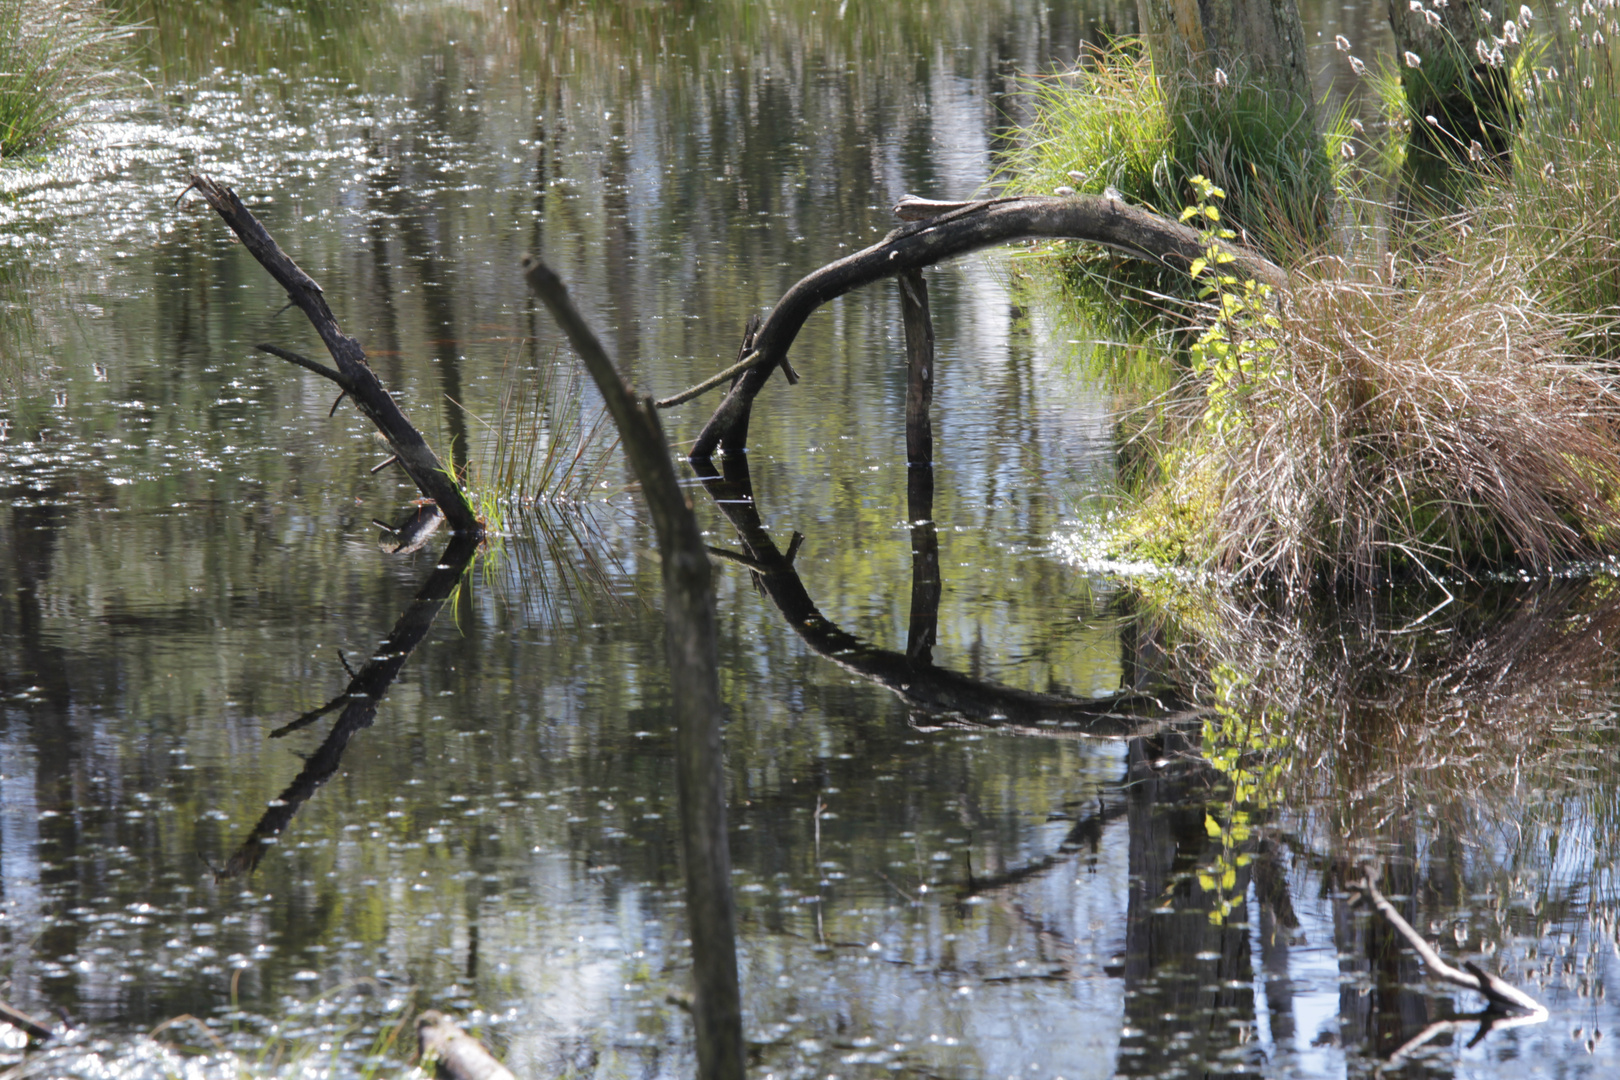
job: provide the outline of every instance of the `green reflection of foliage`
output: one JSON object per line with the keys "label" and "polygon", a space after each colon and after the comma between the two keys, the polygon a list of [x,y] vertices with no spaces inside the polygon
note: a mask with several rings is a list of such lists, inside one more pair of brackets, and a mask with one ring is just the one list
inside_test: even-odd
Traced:
{"label": "green reflection of foliage", "polygon": [[1211,673],[1214,703],[1203,723],[1203,756],[1231,784],[1228,802],[1218,814],[1206,810],[1205,827],[1210,838],[1219,842],[1220,850],[1214,861],[1196,872],[1200,887],[1217,895],[1208,915],[1211,923],[1222,924],[1242,898],[1236,894],[1237,871],[1252,862],[1252,847],[1260,821],[1281,801],[1281,786],[1287,765],[1283,752],[1290,742],[1278,732],[1281,717],[1270,710],[1258,717],[1242,705],[1242,692],[1252,681],[1229,665],[1219,663]]}
{"label": "green reflection of foliage", "polygon": [[305,63],[318,68],[323,76],[368,85],[367,73],[381,51],[400,30],[399,8],[388,0],[292,0],[287,4],[270,5],[247,0],[109,0],[118,21],[139,28],[141,47],[165,78],[185,81],[207,75],[221,68],[255,74]]}
{"label": "green reflection of foliage", "polygon": [[15,394],[18,382],[25,374],[32,351],[23,347],[33,339],[35,329],[33,308],[28,299],[27,270],[12,260],[0,260],[0,401],[10,400]]}

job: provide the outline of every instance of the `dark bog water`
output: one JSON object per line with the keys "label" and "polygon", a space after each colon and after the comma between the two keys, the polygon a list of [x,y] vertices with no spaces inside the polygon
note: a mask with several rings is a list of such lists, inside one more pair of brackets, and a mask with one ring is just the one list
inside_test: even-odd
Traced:
{"label": "dark bog water", "polygon": [[[489,477],[505,387],[573,361],[523,288],[517,260],[542,250],[643,387],[672,393],[733,359],[744,321],[808,271],[883,234],[899,195],[967,196],[988,179],[1016,73],[1043,69],[1132,21],[1132,10],[1024,3],[736,3],[706,4],[163,5],[150,11],[137,62],[148,80],[43,169],[0,172],[0,347],[5,350],[0,452],[0,997],[39,1015],[67,1014],[86,1035],[24,1067],[38,1076],[396,1075],[406,1057],[390,1034],[410,1009],[446,1008],[478,1027],[522,1076],[689,1076],[690,1057],[670,730],[651,535],[616,458],[570,508],[508,513],[504,537],[461,582],[375,712],[332,757],[336,711],[274,740],[270,733],[334,698],[423,590],[444,601],[441,536],[412,556],[384,556],[372,518],[397,519],[415,493],[383,459],[368,426],[318,378],[251,351],[264,340],[316,356],[314,336],[199,199],[173,205],[192,170],[232,184],[306,270],[441,452]],[[898,299],[889,287],[846,298],[813,318],[793,350],[801,385],[770,384],[753,419],[750,505],[693,494],[713,544],[753,558],[793,550],[793,577],[756,585],[746,564],[721,560],[719,597],[741,960],[755,1075],[783,1077],[1361,1076],[1393,1062],[1409,1075],[1602,1077],[1615,1070],[1606,987],[1616,951],[1613,580],[1597,574],[1445,597],[1405,598],[1379,623],[1212,622],[1198,642],[1172,641],[1085,552],[1113,480],[1112,400],[1067,370],[1085,337],[1012,292],[1009,256],[992,254],[931,273],[939,361],[933,518],[941,585],[930,682],[897,684],[913,626],[913,559],[931,541],[908,511]],[[1298,731],[1287,781],[1247,775],[1242,728],[1200,721],[1131,738],[1093,738],[1072,715],[1014,711],[1042,695],[1092,696],[1159,682],[1171,644],[1248,674]],[[1469,1043],[1475,1025],[1428,1030],[1482,1002],[1434,983],[1346,891],[1360,864],[1388,862],[1388,890],[1423,933],[1531,990],[1552,1015]],[[985,680],[1026,694],[983,697],[975,726],[920,706],[924,692],[979,693]],[[1374,17],[1315,12],[1311,31],[1365,40]],[[672,438],[690,439],[713,401],[668,415]]]}

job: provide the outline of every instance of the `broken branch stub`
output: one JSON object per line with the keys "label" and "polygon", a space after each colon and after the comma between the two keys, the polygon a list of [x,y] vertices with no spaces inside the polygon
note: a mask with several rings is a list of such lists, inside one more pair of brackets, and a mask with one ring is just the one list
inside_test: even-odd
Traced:
{"label": "broken branch stub", "polygon": [[483,529],[451,471],[438,458],[371,370],[360,342],[343,333],[325,299],[321,287],[288,256],[230,188],[201,175],[193,175],[186,191],[198,190],[260,264],[286,291],[290,301],[302,310],[337,364],[336,370],[276,346],[258,345],[258,349],[319,374],[337,384],[379,431],[425,498],[438,505],[456,533],[480,537]]}
{"label": "broken branch stub", "polygon": [[[1059,197],[1028,196],[955,204],[937,215],[899,227],[877,244],[813,271],[786,292],[762,324],[753,347],[758,359],[744,370],[695,441],[689,456],[693,461],[710,459],[716,449],[743,451],[752,401],[776,367],[785,363],[788,351],[807,318],[820,306],[862,286],[993,246],[1029,239],[1072,239],[1098,244],[1137,258],[1185,270],[1205,253],[1206,241],[1190,227],[1114,198],[1090,194]],[[1233,256],[1232,272],[1280,289],[1287,281],[1283,269],[1250,249],[1222,243],[1221,248]]]}

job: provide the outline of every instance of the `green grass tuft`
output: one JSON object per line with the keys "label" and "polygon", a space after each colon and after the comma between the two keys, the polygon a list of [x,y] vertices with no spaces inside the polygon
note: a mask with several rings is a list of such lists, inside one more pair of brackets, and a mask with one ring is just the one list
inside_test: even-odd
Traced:
{"label": "green grass tuft", "polygon": [[111,26],[98,6],[86,0],[0,0],[0,162],[41,153],[57,145],[93,98],[110,87],[116,77],[109,67],[113,47],[131,31]]}

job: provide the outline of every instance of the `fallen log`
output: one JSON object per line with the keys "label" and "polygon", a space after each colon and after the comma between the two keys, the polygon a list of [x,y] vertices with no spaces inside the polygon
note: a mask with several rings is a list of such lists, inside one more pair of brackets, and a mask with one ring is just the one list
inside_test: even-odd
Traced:
{"label": "fallen log", "polygon": [[[1029,196],[944,205],[949,209],[897,228],[878,243],[812,272],[786,292],[758,329],[752,352],[721,375],[738,377],[701,432],[688,455],[694,461],[710,459],[717,448],[729,452],[745,450],[751,403],[773,371],[786,362],[788,351],[805,321],[818,307],[857,288],[993,246],[1030,239],[1072,239],[1098,244],[1137,258],[1185,270],[1208,246],[1195,229],[1114,198],[1092,194],[1059,197]],[[1233,256],[1232,273],[1279,288],[1286,283],[1286,272],[1265,257],[1243,247],[1222,243],[1221,248]],[[696,395],[687,392],[664,400],[674,404]],[[699,385],[718,385],[720,376]],[[923,202],[915,199],[896,210]]]}
{"label": "fallen log", "polygon": [[338,400],[348,396],[381,433],[398,463],[406,470],[424,497],[438,505],[456,533],[482,537],[482,527],[450,469],[446,468],[401,410],[370,367],[360,341],[343,334],[318,285],[281,248],[230,188],[201,175],[193,175],[181,199],[191,190],[198,190],[266,271],[286,290],[290,302],[303,311],[337,365],[336,369],[276,346],[261,343],[256,348],[327,378],[342,390]]}

